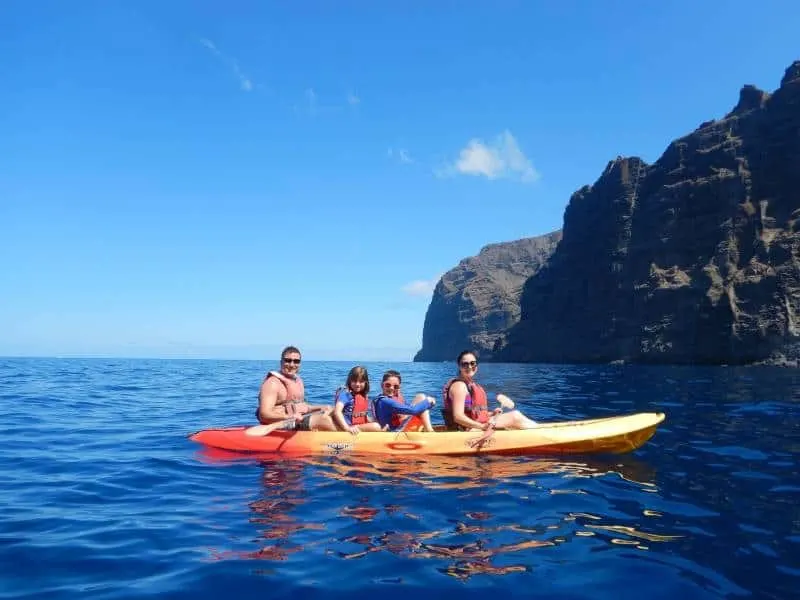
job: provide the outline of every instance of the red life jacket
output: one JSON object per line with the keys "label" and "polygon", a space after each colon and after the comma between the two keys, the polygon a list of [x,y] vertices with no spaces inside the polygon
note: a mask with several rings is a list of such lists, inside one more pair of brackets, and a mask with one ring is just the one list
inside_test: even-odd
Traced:
{"label": "red life jacket", "polygon": [[[404,414],[394,413],[390,421],[390,428],[393,429],[402,425],[409,416]],[[405,404],[405,401],[401,393],[397,398],[398,401]]]}
{"label": "red life jacket", "polygon": [[[299,375],[292,378],[290,378],[277,371],[269,371],[265,378],[274,377],[280,380],[286,388],[286,398],[285,402],[278,405],[285,406],[288,417],[289,416],[308,412],[308,406],[304,400],[304,384],[302,379]],[[257,419],[259,410],[258,407],[255,412]]]}
{"label": "red life jacket", "polygon": [[449,394],[450,388],[454,382],[460,381],[466,384],[468,393],[464,401],[464,412],[466,416],[481,423],[487,422],[490,416],[488,408],[488,399],[485,391],[479,384],[460,376],[449,379],[443,388],[443,408],[442,413],[447,426],[450,429],[461,428],[454,421],[452,413],[452,403]]}
{"label": "red life jacket", "polygon": [[353,398],[353,409],[351,419],[351,424],[356,425],[365,424],[369,422],[368,418],[369,412],[369,399],[363,394],[352,394]]}
{"label": "red life jacket", "polygon": [[341,387],[336,390],[334,403],[338,400],[339,396],[342,391],[347,391],[353,399],[352,409],[352,413],[350,416],[350,421],[352,425],[359,425],[368,423],[369,421],[370,404],[368,398],[363,394],[355,394],[345,388]]}

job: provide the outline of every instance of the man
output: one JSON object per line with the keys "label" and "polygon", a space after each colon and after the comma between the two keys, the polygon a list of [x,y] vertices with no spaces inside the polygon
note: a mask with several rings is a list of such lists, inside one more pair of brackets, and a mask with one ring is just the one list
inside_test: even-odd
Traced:
{"label": "man", "polygon": [[305,431],[319,430],[328,431],[336,431],[336,427],[330,415],[330,407],[321,405],[308,405],[304,399],[304,384],[298,373],[301,361],[300,350],[293,346],[287,346],[281,353],[280,371],[269,371],[260,386],[258,407],[256,411],[256,417],[261,424],[268,424],[293,418],[293,422],[283,425],[281,429]]}

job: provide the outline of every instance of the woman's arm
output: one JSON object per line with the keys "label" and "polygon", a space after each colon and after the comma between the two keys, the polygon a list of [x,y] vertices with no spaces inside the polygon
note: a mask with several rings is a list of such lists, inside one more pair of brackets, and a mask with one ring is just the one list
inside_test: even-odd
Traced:
{"label": "woman's arm", "polygon": [[404,414],[415,416],[419,415],[433,405],[430,400],[426,399],[421,400],[410,406],[390,397],[383,397],[382,401],[392,408],[395,413]]}

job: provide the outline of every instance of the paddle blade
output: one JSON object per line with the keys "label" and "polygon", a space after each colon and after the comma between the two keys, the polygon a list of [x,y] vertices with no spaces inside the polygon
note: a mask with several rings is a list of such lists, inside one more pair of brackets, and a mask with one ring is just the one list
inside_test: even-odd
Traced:
{"label": "paddle blade", "polygon": [[424,427],[424,423],[419,416],[410,416],[406,421],[400,429],[400,431],[422,431]]}
{"label": "paddle blade", "polygon": [[263,436],[269,434],[273,429],[268,425],[257,425],[247,428],[244,433],[247,436]]}
{"label": "paddle blade", "polygon": [[510,410],[514,408],[515,404],[510,398],[503,394],[498,393],[496,397],[497,402],[505,409]]}

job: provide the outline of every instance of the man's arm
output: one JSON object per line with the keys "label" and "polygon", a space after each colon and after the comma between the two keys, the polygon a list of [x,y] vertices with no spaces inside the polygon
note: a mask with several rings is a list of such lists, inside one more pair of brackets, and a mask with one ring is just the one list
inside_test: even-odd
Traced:
{"label": "man's arm", "polygon": [[280,389],[283,385],[274,378],[267,378],[261,385],[259,393],[259,399],[258,416],[260,423],[284,419],[288,417],[286,409],[282,406],[276,406]]}

